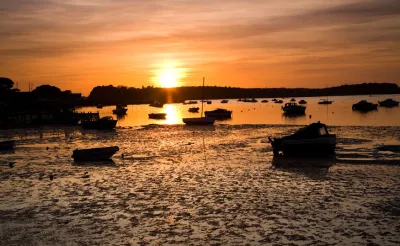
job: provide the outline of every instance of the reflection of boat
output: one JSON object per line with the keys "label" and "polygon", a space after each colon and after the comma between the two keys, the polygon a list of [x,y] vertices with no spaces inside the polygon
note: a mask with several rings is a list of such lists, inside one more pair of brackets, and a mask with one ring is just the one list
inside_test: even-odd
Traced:
{"label": "reflection of boat", "polygon": [[393,98],[389,98],[383,101],[379,101],[379,106],[382,107],[394,107],[399,105],[399,102],[392,99]]}
{"label": "reflection of boat", "polygon": [[192,113],[197,113],[199,111],[199,107],[192,107],[191,109],[190,107],[188,111]]}
{"label": "reflection of boat", "polygon": [[218,109],[211,111],[205,111],[205,115],[206,117],[219,118],[231,118],[232,111],[231,111],[224,109],[218,108]]}
{"label": "reflection of boat", "polygon": [[230,101],[225,99],[220,102],[224,104],[229,102]]}
{"label": "reflection of boat", "polygon": [[291,103],[286,103],[285,106],[282,107],[282,111],[283,110],[285,114],[304,114],[306,109],[306,107],[298,104],[294,102],[289,102]]}
{"label": "reflection of boat", "polygon": [[303,100],[301,100],[297,103],[302,104],[307,104],[307,101]]}
{"label": "reflection of boat", "polygon": [[329,105],[327,104],[332,104],[333,101],[329,101],[328,99],[321,99],[318,103],[318,104]]}
{"label": "reflection of boat", "polygon": [[186,104],[184,105],[189,104],[197,104],[197,101],[193,100],[188,100],[190,101],[186,101],[182,104]]}
{"label": "reflection of boat", "polygon": [[160,101],[154,101],[153,103],[149,104],[149,106],[154,107],[162,108],[164,104],[159,102]]}
{"label": "reflection of boat", "polygon": [[364,111],[376,110],[378,106],[378,104],[374,104],[366,101],[367,100],[361,100],[361,101],[355,104],[353,104],[352,108],[353,110]]}
{"label": "reflection of boat", "polygon": [[149,118],[152,119],[166,119],[166,115],[168,114],[165,113],[152,113],[148,114]]}
{"label": "reflection of boat", "polygon": [[85,149],[77,149],[73,151],[73,153],[72,158],[76,161],[101,161],[110,159],[118,150],[119,152],[119,147],[117,146],[114,146],[110,147],[97,148]]}
{"label": "reflection of boat", "polygon": [[99,109],[103,108],[102,104],[98,104],[97,107]]}
{"label": "reflection of boat", "polygon": [[[201,115],[200,117],[192,118],[183,118],[182,121],[187,125],[213,125],[215,121],[215,118],[203,117],[203,106],[204,102],[202,100]],[[203,81],[202,94],[203,94],[204,84],[205,79],[203,76]],[[202,96],[203,99],[203,95]]]}
{"label": "reflection of boat", "polygon": [[113,114],[126,114],[126,113],[128,109],[126,108],[121,105],[116,105],[116,107],[113,111]]}
{"label": "reflection of boat", "polygon": [[268,103],[268,100],[262,100],[261,103]]}
{"label": "reflection of boat", "polygon": [[81,126],[86,129],[112,129],[116,127],[117,121],[118,120],[114,120],[111,116],[106,116],[102,118],[97,120],[91,121],[85,121],[81,123]]}
{"label": "reflection of boat", "polygon": [[9,141],[1,141],[0,144],[0,150],[10,150],[14,148],[15,144],[16,143],[12,140],[7,140]]}
{"label": "reflection of boat", "polygon": [[334,154],[336,146],[336,135],[332,134],[329,134],[325,124],[319,123],[313,123],[306,127],[302,128],[290,136],[286,136],[282,138],[276,138],[272,139],[269,136],[269,140],[272,146],[273,150],[274,156],[278,156],[280,152],[287,156],[291,156],[312,155],[316,156],[320,155],[325,156],[330,154]]}

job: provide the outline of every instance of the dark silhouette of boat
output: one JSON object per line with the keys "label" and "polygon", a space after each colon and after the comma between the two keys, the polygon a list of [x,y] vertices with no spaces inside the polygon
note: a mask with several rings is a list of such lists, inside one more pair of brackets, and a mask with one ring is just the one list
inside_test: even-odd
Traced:
{"label": "dark silhouette of boat", "polygon": [[199,111],[199,107],[191,107],[193,108],[189,108],[188,112],[195,113],[197,113]]}
{"label": "dark silhouette of boat", "polygon": [[106,116],[97,120],[85,121],[81,123],[81,126],[85,129],[95,129],[102,130],[109,129],[113,129],[116,127],[117,121],[118,120],[114,120],[113,117],[109,116]]}
{"label": "dark silhouette of boat", "polygon": [[186,105],[189,104],[197,104],[197,101],[193,100],[188,100],[190,101],[186,101],[182,104]]}
{"label": "dark silhouette of boat", "polygon": [[96,107],[99,109],[103,108],[102,104],[98,104]]}
{"label": "dark silhouette of boat", "polygon": [[307,104],[307,101],[303,100],[301,100],[297,103],[302,104]]}
{"label": "dark silhouette of boat", "polygon": [[0,141],[0,150],[12,150],[15,146],[15,141],[13,140],[9,140],[7,141]]}
{"label": "dark silhouette of boat", "polygon": [[282,104],[283,102],[283,100],[278,99],[280,100],[276,99],[274,102],[278,104]]}
{"label": "dark silhouette of boat", "polygon": [[160,101],[154,101],[153,103],[149,104],[149,106],[154,107],[162,108],[164,104],[159,102]]}
{"label": "dark silhouette of boat", "polygon": [[223,104],[225,104],[229,102],[230,101],[225,99],[220,102]]}
{"label": "dark silhouette of boat", "polygon": [[362,111],[367,111],[376,110],[378,106],[378,104],[373,104],[375,103],[368,102],[365,100],[361,100],[361,101],[355,104],[353,104],[352,108],[353,110]]}
{"label": "dark silhouette of boat", "polygon": [[399,106],[399,102],[392,99],[393,98],[389,98],[383,101],[380,101],[378,102],[380,107],[394,107]]}
{"label": "dark silhouette of boat", "polygon": [[261,103],[268,103],[268,100],[262,100]]}
{"label": "dark silhouette of boat", "polygon": [[321,99],[318,103],[318,104],[325,105],[332,104],[333,101],[329,101],[328,99]]}
{"label": "dark silhouette of boat", "polygon": [[291,103],[286,103],[285,106],[282,106],[282,110],[283,110],[285,114],[305,114],[306,107],[302,105],[298,105],[298,104],[294,102],[289,102]]}
{"label": "dark silhouette of boat", "polygon": [[279,138],[270,139],[272,137],[268,137],[269,141],[272,145],[273,151],[274,156],[279,156],[280,152],[281,153],[286,156],[327,156],[331,155],[335,153],[336,143],[336,135],[328,132],[326,125],[319,122],[317,122],[300,129],[292,135]]}
{"label": "dark silhouette of boat", "polygon": [[116,105],[116,107],[113,111],[113,114],[121,115],[122,114],[126,114],[126,113],[128,109],[126,108],[122,105]]}
{"label": "dark silhouette of boat", "polygon": [[259,102],[254,98],[250,99],[246,99],[242,100],[244,102],[248,102],[252,103]]}
{"label": "dark silhouette of boat", "polygon": [[232,111],[231,111],[224,109],[218,108],[218,109],[211,111],[205,111],[205,116],[208,117],[219,119],[224,119],[231,118]]}
{"label": "dark silhouette of boat", "polygon": [[166,119],[166,115],[168,114],[165,113],[152,113],[148,114],[149,118],[152,119]]}
{"label": "dark silhouette of boat", "polygon": [[117,146],[114,146],[110,147],[95,148],[85,149],[77,149],[73,151],[72,159],[73,158],[75,162],[76,161],[102,161],[109,160],[118,150],[119,152],[119,147]]}

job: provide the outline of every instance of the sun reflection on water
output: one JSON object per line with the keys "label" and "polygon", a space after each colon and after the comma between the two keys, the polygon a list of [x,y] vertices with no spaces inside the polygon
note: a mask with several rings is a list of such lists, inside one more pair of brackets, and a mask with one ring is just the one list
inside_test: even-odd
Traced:
{"label": "sun reflection on water", "polygon": [[182,117],[180,112],[176,105],[172,105],[170,104],[164,106],[164,112],[167,113],[166,120],[165,119],[165,124],[181,124],[182,122]]}

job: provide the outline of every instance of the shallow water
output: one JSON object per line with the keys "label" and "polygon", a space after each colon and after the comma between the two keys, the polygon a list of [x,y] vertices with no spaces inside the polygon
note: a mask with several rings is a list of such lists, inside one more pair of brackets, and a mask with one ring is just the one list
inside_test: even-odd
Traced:
{"label": "shallow water", "polygon": [[[343,96],[329,97],[329,100],[335,101],[330,105],[319,105],[318,100],[327,98],[316,97],[306,98],[295,98],[299,101],[304,99],[308,102],[305,115],[293,117],[289,117],[282,114],[281,107],[285,104],[276,104],[269,99],[269,103],[261,103],[262,99],[258,99],[258,103],[246,103],[235,100],[231,100],[226,104],[221,104],[219,100],[212,100],[212,105],[204,104],[204,111],[219,108],[224,108],[232,111],[232,118],[224,121],[217,121],[217,124],[229,124],[233,125],[250,124],[271,124],[294,125],[305,125],[311,122],[321,121],[328,125],[341,126],[400,126],[400,107],[388,108],[380,107],[376,110],[365,113],[352,110],[352,105],[362,100],[366,100],[375,103],[390,98],[400,101],[400,95],[375,95],[367,96]],[[200,117],[200,108],[199,113],[188,113],[189,107],[197,107],[201,108],[201,103],[193,105],[173,104],[167,104],[162,108],[156,108],[145,105],[128,105],[127,115],[115,117],[119,119],[117,125],[122,127],[127,126],[138,126],[152,124],[183,124],[182,118],[187,117]],[[101,109],[94,107],[86,107],[78,109],[79,112],[99,112],[101,116],[111,116],[114,106],[108,106]],[[162,113],[167,113],[166,120],[155,120],[147,118],[149,113]],[[287,103],[290,99],[288,98],[283,100]]]}
{"label": "shallow water", "polygon": [[[257,245],[271,244],[322,245],[332,244],[363,245],[369,244],[400,245],[400,165],[400,154],[396,148],[378,148],[383,145],[400,146],[400,127],[394,126],[387,127],[343,126],[329,127],[330,131],[338,135],[337,159],[321,160],[273,158],[266,136],[270,135],[277,136],[288,134],[296,130],[298,126],[276,125],[235,125],[221,124],[214,127],[186,127],[181,125],[122,128],[107,132],[84,130],[75,127],[0,131],[0,138],[12,138],[18,141],[15,152],[0,154],[0,242],[4,245],[17,244],[44,245],[67,244],[121,244],[242,245],[246,244]],[[113,158],[113,162],[75,164],[70,157],[73,149],[117,144],[121,150]],[[299,168],[277,167],[277,163],[306,163],[320,162],[331,167],[323,168]],[[54,180],[48,179],[52,173]]]}

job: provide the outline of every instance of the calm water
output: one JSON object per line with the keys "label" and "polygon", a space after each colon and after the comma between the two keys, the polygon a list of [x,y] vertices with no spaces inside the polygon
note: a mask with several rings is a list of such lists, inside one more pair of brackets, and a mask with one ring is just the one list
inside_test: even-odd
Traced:
{"label": "calm water", "polygon": [[[309,98],[297,98],[297,101],[304,99],[308,102],[306,111],[306,115],[294,117],[283,116],[281,108],[282,104],[276,104],[268,97],[269,103],[261,103],[262,99],[258,99],[258,103],[246,103],[235,100],[231,100],[226,104],[221,104],[219,100],[213,100],[211,105],[204,104],[204,110],[213,110],[217,108],[225,108],[233,111],[232,119],[218,122],[216,124],[232,124],[236,125],[245,124],[290,124],[305,125],[311,122],[321,121],[329,125],[344,126],[400,126],[400,108],[379,108],[377,110],[366,113],[362,113],[352,110],[352,104],[365,100],[375,103],[385,100],[387,98],[392,98],[396,100],[400,100],[400,95],[375,95],[371,96],[350,96],[330,97],[329,100],[335,101],[330,105],[321,105],[317,104],[321,98],[317,97]],[[190,107],[201,107],[200,100],[197,105],[167,104],[162,109],[151,107],[147,105],[129,105],[127,115],[119,118],[118,126],[136,126],[152,124],[183,124],[182,117],[200,117],[200,113],[188,113]],[[84,112],[98,112],[103,116],[112,115],[112,110],[116,107],[111,106],[100,109],[93,107],[82,108],[77,111]],[[153,120],[148,118],[148,113],[162,113],[167,113],[167,120]],[[284,102],[289,102],[290,98],[284,100]]]}
{"label": "calm water", "polygon": [[[223,106],[234,111],[232,120],[210,127],[188,127],[180,124],[182,116],[188,116],[187,109],[189,105],[166,105],[163,110],[145,106],[129,106],[128,115],[118,123],[122,126],[110,131],[85,130],[78,127],[19,129],[0,131],[0,139],[13,139],[18,142],[14,152],[0,152],[0,245],[85,245],[102,244],[125,245],[292,245],[400,245],[400,143],[399,108],[383,109],[365,114],[351,112],[351,104],[361,98],[336,97],[334,104],[328,107],[316,104],[318,98],[308,99],[307,114],[312,114],[312,121],[328,122],[330,132],[338,134],[337,159],[300,159],[274,158],[266,137],[290,134],[299,128],[292,124],[308,124],[308,117],[288,119],[281,115],[280,106],[269,103],[244,104],[233,101]],[[76,164],[71,158],[73,149],[117,145],[121,148],[111,162]],[[165,110],[169,116],[166,121],[151,121],[147,119],[147,113]],[[277,167],[277,164],[302,164],[304,168]],[[101,109],[101,115],[111,115],[112,106]],[[310,168],[312,163],[325,164],[327,168]],[[382,97],[365,97],[371,101],[379,101]],[[208,108],[212,109],[221,106],[214,101]],[[158,123],[167,125],[148,125]]]}

